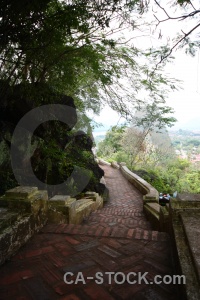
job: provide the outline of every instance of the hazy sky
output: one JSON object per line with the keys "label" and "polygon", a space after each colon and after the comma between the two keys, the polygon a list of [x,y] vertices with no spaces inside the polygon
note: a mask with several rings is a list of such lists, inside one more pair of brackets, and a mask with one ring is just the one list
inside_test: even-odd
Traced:
{"label": "hazy sky", "polygon": [[171,74],[172,74],[177,78],[183,80],[183,84],[182,85],[183,89],[170,94],[169,100],[166,101],[170,106],[174,108],[175,112],[175,116],[180,123],[175,126],[182,126],[190,120],[197,119],[200,115],[200,68],[199,53],[193,58],[192,58],[187,55],[182,54],[176,55],[176,60],[174,66],[170,66],[171,70]]}
{"label": "hazy sky", "polygon": [[[187,126],[188,121],[199,118],[200,114],[200,54],[198,51],[195,57],[190,56],[185,54],[184,50],[179,50],[172,53],[175,57],[173,64],[168,64],[166,68],[167,73],[172,77],[179,79],[183,81],[182,85],[182,90],[177,91],[169,94],[169,99],[167,99],[167,105],[171,106],[175,111],[174,115],[178,121],[175,126],[175,128],[183,128]],[[144,48],[149,41],[149,45],[156,46],[160,45],[165,42],[168,36],[175,36],[175,32],[182,29],[186,32],[191,29],[193,24],[195,24],[195,20],[191,20],[187,22],[168,21],[162,24],[159,28],[154,35],[149,35],[149,37],[143,38],[139,38],[135,40],[136,46]],[[99,117],[95,117],[95,121],[102,123],[107,130],[107,126],[116,125],[119,120],[119,115],[108,107],[104,107]],[[156,37],[159,33],[161,29],[161,31],[163,36],[162,40],[157,40]],[[165,17],[158,9],[157,12],[157,16],[161,19]],[[176,14],[170,14],[174,16],[179,15],[178,11]],[[151,12],[149,16],[152,16]],[[199,128],[200,126],[200,120],[199,122]]]}

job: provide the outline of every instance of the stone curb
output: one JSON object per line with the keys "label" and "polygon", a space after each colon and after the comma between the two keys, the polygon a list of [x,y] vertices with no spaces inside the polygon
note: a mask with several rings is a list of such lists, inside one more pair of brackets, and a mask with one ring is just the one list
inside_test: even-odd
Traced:
{"label": "stone curb", "polygon": [[148,230],[144,230],[139,228],[134,228],[124,230],[119,227],[104,227],[100,225],[96,226],[82,225],[76,225],[72,224],[68,225],[63,224],[59,225],[47,225],[39,232],[43,233],[62,234],[76,235],[80,235],[100,237],[126,238],[129,239],[147,240],[160,241],[167,241],[169,240],[169,236],[167,233],[155,231]]}

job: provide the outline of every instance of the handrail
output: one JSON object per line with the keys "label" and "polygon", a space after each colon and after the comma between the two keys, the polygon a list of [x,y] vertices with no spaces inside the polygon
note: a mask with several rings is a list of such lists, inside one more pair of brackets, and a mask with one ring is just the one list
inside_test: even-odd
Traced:
{"label": "handrail", "polygon": [[121,163],[120,166],[121,171],[125,178],[127,178],[129,182],[130,182],[139,190],[140,190],[143,195],[144,195],[143,198],[145,202],[159,202],[159,193],[153,186],[136,174],[130,171],[124,164],[125,163]]}
{"label": "handrail", "polygon": [[146,202],[155,202],[159,203],[159,193],[153,186],[136,174],[132,172],[127,168],[126,163],[123,162],[119,163],[115,162],[109,163],[106,161],[100,158],[97,158],[97,160],[99,164],[112,166],[114,168],[120,169],[125,178],[135,186],[144,196],[143,195],[143,200]]}

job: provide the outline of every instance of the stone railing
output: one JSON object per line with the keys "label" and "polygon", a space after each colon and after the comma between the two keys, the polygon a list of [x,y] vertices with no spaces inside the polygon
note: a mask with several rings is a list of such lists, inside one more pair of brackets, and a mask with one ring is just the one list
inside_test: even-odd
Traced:
{"label": "stone railing", "polygon": [[161,231],[167,231],[167,230],[169,226],[169,210],[168,206],[162,207],[159,204],[159,193],[153,186],[136,174],[132,172],[126,167],[126,163],[122,162],[118,164],[117,162],[113,162],[109,163],[102,159],[97,158],[99,159],[97,160],[100,165],[107,165],[112,167],[116,169],[120,169],[124,177],[140,191],[143,195],[143,209],[149,221],[151,222],[153,229]]}
{"label": "stone railing", "polygon": [[127,178],[129,182],[133,184],[144,196],[143,197],[144,202],[143,203],[143,208],[144,212],[146,215],[148,220],[151,222],[153,229],[161,231],[166,231],[167,227],[168,227],[169,219],[168,207],[161,207],[159,204],[159,193],[153,186],[136,174],[132,172],[127,168],[125,163],[119,163],[121,171],[125,178]]}
{"label": "stone railing", "polygon": [[42,191],[35,187],[25,187],[19,186],[6,192],[4,196],[0,197],[0,264],[11,257],[21,246],[27,242],[29,238],[33,236],[34,233],[38,231],[47,223],[62,224],[60,223],[69,224],[80,224],[83,220],[86,217],[93,211],[103,206],[103,197],[94,192],[86,192],[81,199],[71,198],[70,196],[58,195],[50,199],[48,199],[47,191]]}
{"label": "stone railing", "polygon": [[141,192],[144,196],[143,195],[144,202],[158,202],[159,198],[159,194],[157,190],[150,184],[146,181],[136,174],[132,172],[126,167],[125,163],[119,163],[122,174],[128,179],[129,183],[130,182]]}
{"label": "stone railing", "polygon": [[114,161],[110,163],[102,159],[98,158],[97,160],[100,165],[107,165],[117,169],[121,169],[121,171],[125,178],[127,178],[129,182],[130,182],[144,195],[143,200],[144,198],[144,202],[156,202],[158,203],[159,198],[159,194],[157,190],[146,181],[136,174],[132,172],[126,167],[126,163],[123,162],[118,164],[118,163]]}
{"label": "stone railing", "polygon": [[[200,222],[200,194],[178,194],[176,198],[171,198],[169,203],[165,206],[159,205],[158,198],[158,192],[148,183],[137,175],[133,173],[127,168],[125,163],[121,163],[118,165],[115,161],[110,164],[114,168],[121,169],[122,174],[144,195],[144,199],[143,208],[146,215],[152,225],[153,229],[169,233],[173,247],[173,259],[175,267],[175,271],[177,275],[185,276],[185,284],[179,285],[179,291],[182,299],[189,300],[195,300],[200,299]],[[101,159],[100,164],[109,164],[102,160]]]}

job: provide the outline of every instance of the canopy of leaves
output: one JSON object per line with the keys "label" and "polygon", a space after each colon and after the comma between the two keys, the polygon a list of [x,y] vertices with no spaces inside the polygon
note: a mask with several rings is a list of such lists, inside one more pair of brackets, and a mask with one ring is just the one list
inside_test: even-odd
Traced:
{"label": "canopy of leaves", "polygon": [[138,92],[144,88],[151,97],[158,97],[164,99],[163,90],[170,88],[170,80],[165,80],[160,69],[156,74],[151,73],[153,66],[152,61],[148,64],[150,57],[146,58],[146,62],[142,57],[143,53],[134,47],[133,43],[126,44],[118,38],[118,32],[127,26],[132,30],[137,29],[137,19],[141,16],[138,14],[133,17],[132,12],[139,12],[143,11],[142,1],[124,1],[120,0],[92,1],[81,0],[67,1],[50,0],[40,1],[36,0],[32,1],[23,0],[19,2],[10,0],[2,0],[0,8],[0,38],[1,44],[0,77],[6,85],[0,89],[2,98],[7,89],[7,84],[12,86],[26,82],[34,84],[46,82],[52,90],[72,96],[80,110],[92,110],[98,113],[101,107],[105,102],[124,116],[131,114],[133,106],[139,101]]}

